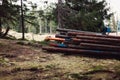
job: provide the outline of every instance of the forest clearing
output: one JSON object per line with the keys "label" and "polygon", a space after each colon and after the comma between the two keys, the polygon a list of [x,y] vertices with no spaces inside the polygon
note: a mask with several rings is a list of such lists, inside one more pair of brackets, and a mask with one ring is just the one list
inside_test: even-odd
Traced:
{"label": "forest clearing", "polygon": [[100,58],[100,56],[95,57],[95,56],[76,55],[71,55],[60,53],[47,52],[42,50],[41,46],[40,42],[39,44],[40,46],[34,46],[32,45],[36,43],[33,43],[26,45],[20,43],[28,43],[24,41],[14,40],[12,40],[0,39],[0,80],[119,80],[120,78],[120,63],[119,59],[113,58],[108,58],[110,57],[104,58]]}
{"label": "forest clearing", "polygon": [[[111,5],[115,0],[110,1],[106,0],[0,0],[0,80],[120,80],[120,22],[119,7],[115,8],[119,10],[113,10],[113,5]],[[120,2],[117,0],[115,5]]]}

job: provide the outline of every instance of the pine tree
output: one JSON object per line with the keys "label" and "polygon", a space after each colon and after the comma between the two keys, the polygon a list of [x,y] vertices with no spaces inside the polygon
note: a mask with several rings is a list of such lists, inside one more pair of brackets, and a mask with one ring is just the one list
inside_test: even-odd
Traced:
{"label": "pine tree", "polygon": [[104,27],[104,25],[103,20],[108,19],[110,19],[110,16],[113,14],[108,14],[109,8],[106,8],[107,3],[103,0],[104,1],[99,1],[99,2],[96,0],[66,0],[65,5],[62,6],[62,9],[64,13],[62,13],[62,17],[61,18],[64,23],[63,23],[62,27],[65,28],[74,29],[81,30],[90,31],[101,32],[103,27]]}
{"label": "pine tree", "polygon": [[[2,5],[0,5],[0,37],[5,37],[7,34],[10,28],[10,26],[13,26],[16,22],[18,18],[19,10],[20,7],[17,5],[11,3],[14,1],[10,0],[2,0]],[[3,33],[2,28],[6,29],[5,33],[4,31]]]}

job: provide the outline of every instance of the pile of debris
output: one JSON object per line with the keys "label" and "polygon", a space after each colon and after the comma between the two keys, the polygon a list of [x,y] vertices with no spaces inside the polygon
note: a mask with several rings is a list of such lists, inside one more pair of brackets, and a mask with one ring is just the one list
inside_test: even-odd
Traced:
{"label": "pile of debris", "polygon": [[103,35],[100,33],[89,32],[83,31],[74,30],[66,29],[58,29],[56,30],[60,33],[56,34],[54,38],[52,37],[48,37],[44,40],[49,41],[50,41],[49,46],[46,46],[42,48],[44,50],[58,52],[70,53],[75,54],[73,53],[86,54],[99,54],[110,55],[108,54],[116,55],[120,55],[120,36],[104,35]]}

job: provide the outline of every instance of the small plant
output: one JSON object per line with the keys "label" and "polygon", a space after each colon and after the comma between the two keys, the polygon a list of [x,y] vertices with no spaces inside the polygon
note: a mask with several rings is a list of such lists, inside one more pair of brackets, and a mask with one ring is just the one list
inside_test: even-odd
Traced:
{"label": "small plant", "polygon": [[17,42],[17,44],[24,45],[24,42]]}
{"label": "small plant", "polygon": [[92,69],[92,71],[103,70],[105,69],[105,67],[100,65],[96,66],[95,65]]}
{"label": "small plant", "polygon": [[23,69],[20,67],[16,67],[11,71],[14,72],[21,71]]}
{"label": "small plant", "polygon": [[49,41],[42,41],[38,43],[42,44],[40,45],[48,45]]}
{"label": "small plant", "polygon": [[3,43],[0,43],[0,47],[2,44]]}
{"label": "small plant", "polygon": [[40,68],[37,66],[33,66],[35,67],[31,67],[30,70],[31,71],[38,71]]}
{"label": "small plant", "polygon": [[120,75],[120,65],[118,65],[114,67],[115,72],[119,75]]}
{"label": "small plant", "polygon": [[0,57],[0,65],[6,65],[8,63],[8,59],[6,58]]}
{"label": "small plant", "polygon": [[2,46],[6,46],[6,44],[2,43],[0,43],[1,48]]}
{"label": "small plant", "polygon": [[49,64],[51,65],[47,65],[46,68],[52,69],[57,67],[53,64]]}
{"label": "small plant", "polygon": [[90,80],[90,77],[88,75],[84,75],[79,73],[72,73],[74,74],[70,74],[69,77],[71,77],[72,80]]}
{"label": "small plant", "polygon": [[37,66],[31,66],[25,69],[32,71],[36,71],[41,70],[39,71],[44,70],[43,66],[39,65],[35,65]]}

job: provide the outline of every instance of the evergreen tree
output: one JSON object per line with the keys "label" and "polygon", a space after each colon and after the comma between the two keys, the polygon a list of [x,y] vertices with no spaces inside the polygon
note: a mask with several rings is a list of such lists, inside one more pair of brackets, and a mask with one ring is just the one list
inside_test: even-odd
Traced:
{"label": "evergreen tree", "polygon": [[[7,34],[10,28],[10,26],[12,26],[16,24],[18,18],[19,12],[19,8],[21,8],[17,5],[11,3],[16,1],[14,0],[15,1],[9,0],[2,0],[2,5],[0,5],[0,37],[5,37]],[[4,32],[2,30],[3,28],[7,30]]]}
{"label": "evergreen tree", "polygon": [[62,7],[63,12],[60,14],[62,14],[61,18],[63,23],[62,24],[62,28],[67,28],[81,30],[90,31],[101,32],[104,26],[103,20],[108,19],[110,19],[110,16],[113,14],[108,14],[109,8],[106,8],[107,3],[103,0],[104,1],[90,0],[66,0],[64,5],[61,5]]}

